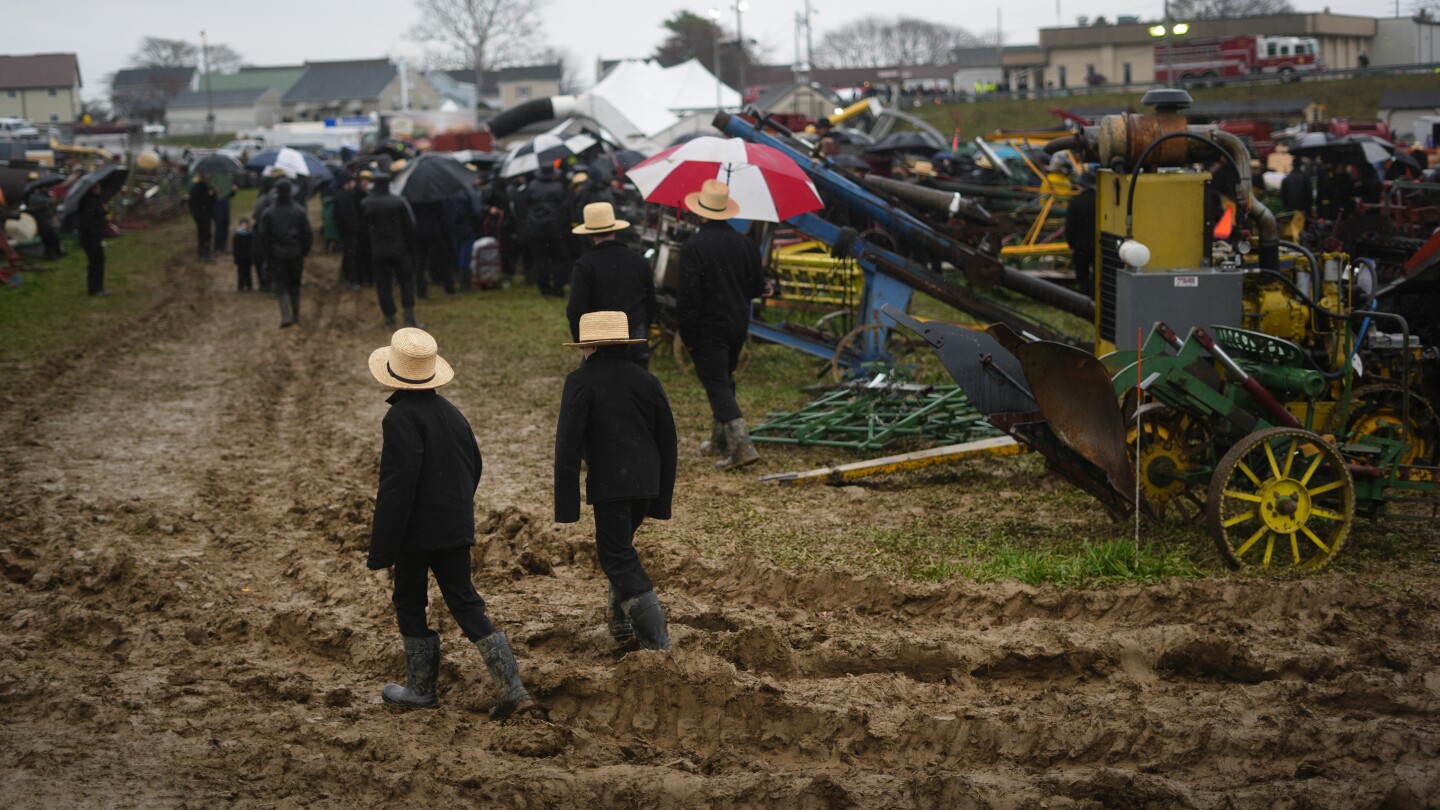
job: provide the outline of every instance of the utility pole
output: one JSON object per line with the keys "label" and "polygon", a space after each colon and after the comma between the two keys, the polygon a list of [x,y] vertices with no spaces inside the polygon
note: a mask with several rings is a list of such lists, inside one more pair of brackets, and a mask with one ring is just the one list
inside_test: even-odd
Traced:
{"label": "utility pole", "polygon": [[1164,6],[1165,26],[1165,42],[1167,69],[1167,87],[1175,87],[1174,81],[1173,34],[1174,25],[1170,10],[1169,0],[1165,0]]}
{"label": "utility pole", "polygon": [[475,107],[474,111],[477,127],[479,126],[482,101],[483,60],[484,40],[482,34],[480,17],[477,12],[475,19],[475,29],[474,34],[475,38],[474,59],[473,67],[475,88],[474,93],[474,101]]}
{"label": "utility pole", "polygon": [[814,12],[811,4],[811,0],[805,0],[806,60],[806,82],[813,80],[813,16]]}
{"label": "utility pole", "polygon": [[717,112],[722,109],[722,82],[720,68],[720,31],[719,20],[722,12],[717,8],[709,8],[709,14],[712,19],[712,65],[716,81],[716,108]]}
{"label": "utility pole", "polygon": [[215,118],[211,80],[211,72],[208,54],[208,42],[205,31],[201,30],[200,34],[202,45],[202,58],[205,81],[205,88],[207,104],[206,130],[207,144],[214,146]]}
{"label": "utility pole", "polygon": [[997,62],[1001,75],[1001,81],[1004,90],[1009,91],[1009,85],[1006,79],[1003,61],[1003,32],[1002,9],[998,6],[996,10],[997,20],[997,26],[996,30],[997,36]]}
{"label": "utility pole", "polygon": [[749,4],[744,0],[737,0],[735,7],[737,26],[737,42],[738,48],[737,57],[740,95],[743,109],[746,92],[746,64],[748,60],[748,53],[742,31],[742,14],[749,9]]}
{"label": "utility pole", "polygon": [[802,60],[800,32],[803,21],[802,13],[797,11],[794,15],[794,29],[793,34],[794,56],[792,71],[797,82],[804,80],[808,84],[808,76],[806,78]]}

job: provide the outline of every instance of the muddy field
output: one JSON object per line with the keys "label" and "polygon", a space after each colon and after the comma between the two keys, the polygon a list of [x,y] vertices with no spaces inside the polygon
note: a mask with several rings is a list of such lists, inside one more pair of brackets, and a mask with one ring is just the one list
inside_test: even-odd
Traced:
{"label": "muddy field", "polygon": [[[311,263],[301,328],[279,331],[270,298],[231,293],[231,268],[169,259],[170,294],[149,314],[73,356],[6,384],[0,416],[0,805],[7,807],[348,807],[389,806],[772,808],[1155,807],[1440,807],[1440,644],[1434,564],[1389,564],[1282,582],[1228,576],[1094,590],[901,580],[810,557],[786,562],[748,550],[735,523],[758,523],[766,533],[834,534],[839,556],[858,527],[901,526],[935,508],[962,515],[1022,506],[1036,482],[1003,461],[908,482],[793,494],[713,471],[698,457],[683,460],[674,522],[642,529],[639,543],[670,615],[674,652],[617,652],[602,627],[603,580],[588,545],[589,523],[558,527],[550,521],[549,461],[560,380],[573,357],[558,350],[558,319],[528,332],[504,317],[505,298],[463,301],[483,338],[450,338],[462,304],[436,305],[431,325],[459,377],[446,392],[473,420],[485,458],[474,574],[550,718],[491,724],[482,661],[441,608],[434,622],[446,638],[439,710],[400,714],[379,703],[379,686],[402,675],[385,574],[364,569],[385,396],[364,370],[367,352],[386,341],[371,296],[332,289],[333,258]],[[707,421],[697,392],[675,392],[685,447],[693,447]],[[1081,498],[1050,522],[1057,535],[1104,519]],[[787,468],[771,453],[762,471]]]}

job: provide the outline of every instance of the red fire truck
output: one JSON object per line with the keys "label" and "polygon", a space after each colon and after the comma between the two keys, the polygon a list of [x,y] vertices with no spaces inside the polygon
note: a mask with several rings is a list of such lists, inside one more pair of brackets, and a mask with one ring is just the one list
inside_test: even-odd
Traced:
{"label": "red fire truck", "polygon": [[1188,86],[1219,86],[1227,78],[1243,77],[1258,74],[1275,74],[1283,81],[1297,81],[1302,73],[1324,70],[1318,54],[1318,41],[1313,38],[1258,36],[1239,36],[1224,38],[1198,39],[1175,38],[1168,54],[1166,43],[1160,42],[1154,46],[1155,77],[1157,82],[1168,82],[1172,74],[1180,84]]}

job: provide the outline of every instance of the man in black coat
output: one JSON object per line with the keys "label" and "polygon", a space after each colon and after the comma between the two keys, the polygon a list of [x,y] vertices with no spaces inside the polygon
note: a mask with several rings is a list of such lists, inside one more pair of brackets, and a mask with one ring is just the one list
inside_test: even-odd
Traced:
{"label": "man in black coat", "polygon": [[361,224],[359,202],[355,195],[356,179],[347,172],[341,175],[341,187],[333,202],[336,227],[340,237],[342,253],[341,270],[342,280],[352,291],[360,289],[358,266],[358,244],[365,235]]}
{"label": "man in black coat", "polygon": [[1282,202],[1287,210],[1300,213],[1310,218],[1313,201],[1313,190],[1307,160],[1297,159],[1281,183],[1280,194]]}
{"label": "man in black coat", "polygon": [[[37,226],[37,231],[42,243],[45,259],[57,259],[63,256],[64,252],[55,222],[56,202],[48,188],[35,188],[24,201],[26,211],[32,215]],[[39,178],[39,174],[32,172],[28,178],[33,181]]]}
{"label": "man in black coat", "polygon": [[516,201],[516,213],[519,220],[519,235],[526,242],[533,280],[542,294],[548,296],[563,296],[565,284],[564,274],[569,257],[568,251],[569,227],[565,189],[553,167],[542,166],[533,181],[526,185]]}
{"label": "man in black coat", "polygon": [[293,188],[289,180],[281,180],[276,184],[274,201],[265,209],[257,226],[256,240],[269,268],[270,283],[277,296],[282,316],[280,327],[284,328],[298,323],[300,312],[300,287],[302,278],[304,257],[309,253],[313,240],[313,232],[308,213],[303,206],[293,198]]}
{"label": "man in black coat", "polygon": [[103,243],[106,227],[106,203],[101,199],[102,190],[101,185],[97,182],[81,201],[78,208],[77,227],[79,242],[87,257],[87,293],[91,296],[108,296],[111,292],[104,287],[105,263],[105,253]]}
{"label": "man in black coat", "polygon": [[574,234],[587,238],[593,247],[574,262],[571,274],[571,287],[567,310],[573,340],[578,340],[580,320],[584,314],[597,311],[620,311],[626,314],[630,330],[629,337],[646,341],[632,345],[628,351],[629,358],[647,370],[650,356],[647,333],[657,314],[657,306],[653,274],[647,260],[618,240],[617,233],[631,226],[628,221],[616,219],[611,202],[597,202],[586,206],[582,214],[583,223],[572,230]]}
{"label": "man in black coat", "polygon": [[629,360],[625,345],[642,342],[632,337],[624,312],[591,312],[581,316],[578,341],[566,345],[580,348],[585,356],[583,364],[566,378],[557,429],[554,466],[555,518],[558,523],[575,523],[580,517],[579,473],[582,461],[587,465],[585,502],[592,505],[595,514],[597,557],[609,581],[608,622],[612,637],[623,642],[635,637],[643,649],[662,650],[670,647],[663,609],[633,544],[634,534],[645,518],[670,519],[677,460],[675,425],[667,397],[658,379]]}
{"label": "man in black coat", "polygon": [[696,374],[705,390],[713,415],[711,440],[701,444],[702,452],[723,456],[716,464],[717,469],[736,469],[759,460],[735,395],[734,372],[747,336],[752,300],[763,294],[765,280],[758,249],[725,221],[738,214],[739,205],[729,198],[729,187],[715,180],[706,180],[700,191],[685,196],[686,207],[706,221],[681,249],[677,303],[680,336],[695,364]]}
{"label": "man in black coat", "polygon": [[193,177],[193,182],[189,192],[188,206],[196,227],[198,247],[198,257],[205,261],[211,261],[212,241],[212,227],[214,222],[216,202],[216,193],[208,183],[205,175],[199,173]]}
{"label": "man in black coat", "polygon": [[387,326],[395,325],[395,308],[392,285],[399,280],[405,326],[416,327],[414,308],[416,289],[410,259],[415,247],[415,218],[406,199],[390,193],[390,178],[388,174],[378,173],[373,176],[374,187],[361,206],[362,220],[369,238],[371,264],[374,274],[378,300]]}
{"label": "man in black coat", "polygon": [[487,617],[484,601],[476,591],[470,576],[470,550],[474,543],[474,497],[482,472],[482,458],[471,427],[461,412],[435,390],[453,379],[453,369],[441,357],[431,334],[407,327],[394,333],[390,345],[372,352],[368,368],[379,383],[396,391],[387,399],[391,406],[382,423],[384,441],[368,562],[371,571],[393,566],[393,601],[405,652],[407,685],[387,684],[382,691],[384,702],[404,707],[435,707],[441,639],[427,624],[428,573],[432,571],[449,610],[466,637],[476,645],[502,698],[489,714],[496,720],[535,706],[521,681],[507,637]]}

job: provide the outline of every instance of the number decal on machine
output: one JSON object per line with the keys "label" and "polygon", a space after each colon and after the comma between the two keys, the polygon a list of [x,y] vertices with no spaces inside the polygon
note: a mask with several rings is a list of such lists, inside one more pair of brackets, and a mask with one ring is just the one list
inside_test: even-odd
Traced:
{"label": "number decal on machine", "polygon": [[1199,284],[1199,276],[1177,276],[1174,280],[1174,287],[1179,288],[1198,288]]}

